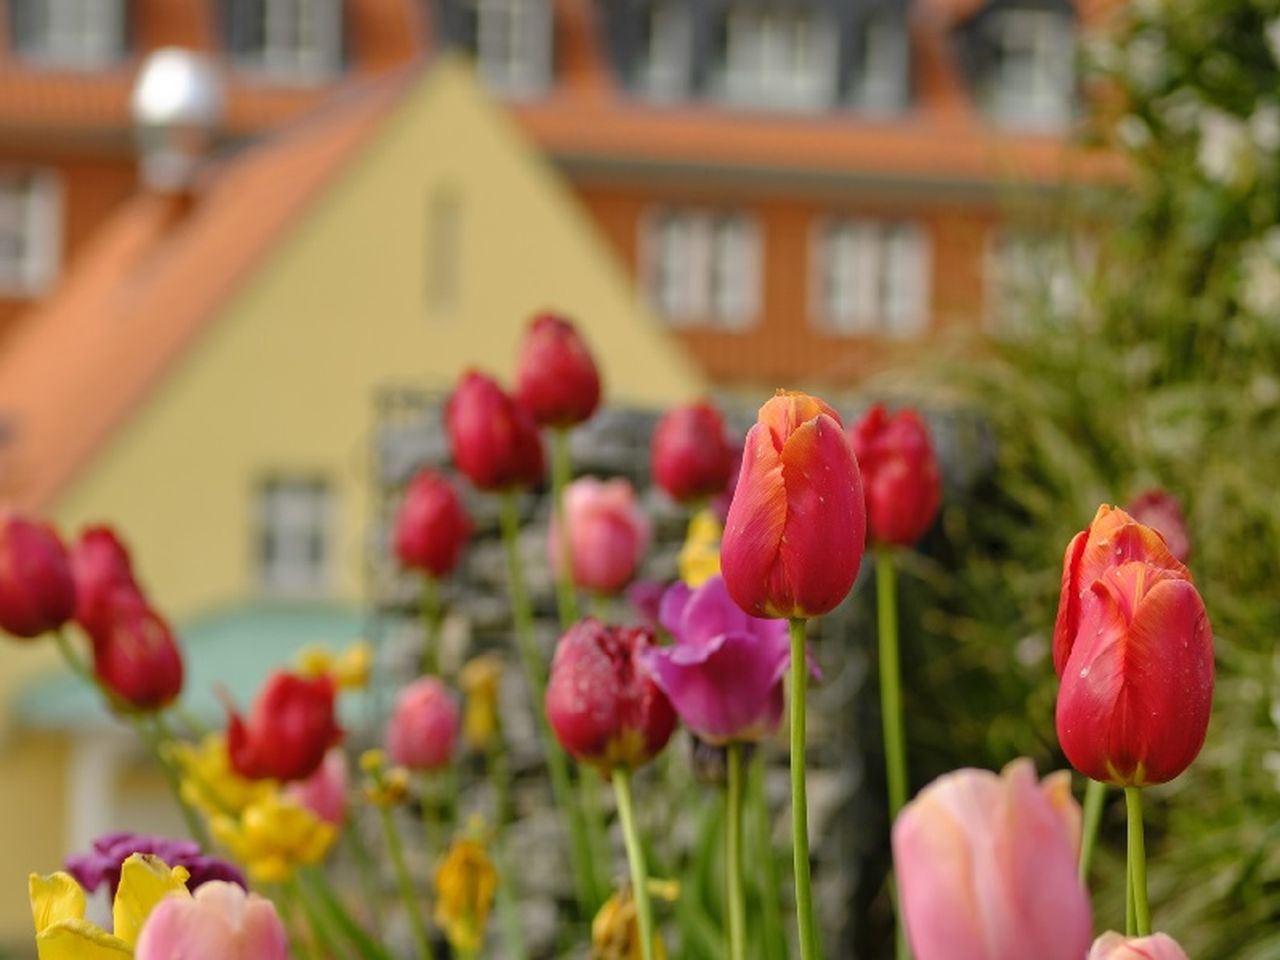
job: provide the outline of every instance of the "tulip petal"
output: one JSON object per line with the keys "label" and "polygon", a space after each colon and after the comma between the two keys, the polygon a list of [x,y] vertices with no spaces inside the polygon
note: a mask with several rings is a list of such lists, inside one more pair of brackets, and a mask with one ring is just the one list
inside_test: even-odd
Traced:
{"label": "tulip petal", "polygon": [[133,952],[129,945],[91,922],[81,919],[77,920],[66,920],[47,928],[36,937],[36,944],[38,960],[128,960],[133,957]]}
{"label": "tulip petal", "polygon": [[762,588],[772,577],[787,520],[787,503],[781,455],[771,439],[768,427],[758,422],[747,434],[738,482],[726,522],[721,551],[723,576],[730,594],[742,609],[758,617],[785,615],[772,609],[767,598],[773,595],[770,588]]}
{"label": "tulip petal", "polygon": [[692,590],[685,582],[677,581],[665,590],[660,601],[658,618],[661,625],[668,633],[674,636],[678,636],[682,629],[682,620],[683,612],[692,594]]}
{"label": "tulip petal", "polygon": [[152,855],[133,854],[122,865],[121,881],[113,906],[113,930],[116,936],[128,944],[134,944],[148,916],[160,901],[171,895],[190,897],[186,884],[189,874],[184,867],[169,868],[162,860]]}
{"label": "tulip petal", "polygon": [[712,577],[691,595],[683,609],[677,634],[682,645],[699,645],[725,633],[745,633],[751,630],[751,618],[731,600],[722,577]]}
{"label": "tulip petal", "polygon": [[1128,938],[1116,932],[1106,932],[1095,941],[1088,955],[1088,960],[1188,960],[1187,955],[1173,939],[1162,933],[1140,938]]}
{"label": "tulip petal", "polygon": [[60,871],[48,876],[31,874],[29,878],[29,895],[35,930],[38,935],[47,928],[63,921],[83,919],[87,899],[83,889],[70,874]]}

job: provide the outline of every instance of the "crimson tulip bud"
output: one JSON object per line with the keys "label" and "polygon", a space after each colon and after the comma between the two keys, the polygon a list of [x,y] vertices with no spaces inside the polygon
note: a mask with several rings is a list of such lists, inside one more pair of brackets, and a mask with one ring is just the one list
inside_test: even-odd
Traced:
{"label": "crimson tulip bud", "polygon": [[850,439],[861,473],[867,507],[869,539],[874,543],[904,547],[913,545],[926,533],[936,517],[941,498],[941,480],[937,461],[927,426],[915,410],[905,409],[890,416],[883,405],[876,404],[850,430]]}
{"label": "crimson tulip bud", "polygon": [[559,642],[553,659],[546,695],[546,714],[557,739],[567,752],[579,760],[607,770],[618,766],[637,767],[649,761],[665,747],[676,727],[676,715],[670,701],[652,679],[644,664],[644,653],[653,646],[652,633],[642,628],[609,626],[589,617],[570,628]]}
{"label": "crimson tulip bud", "polygon": [[584,341],[572,323],[560,316],[544,312],[532,320],[519,357],[517,375],[517,395],[539,424],[561,428],[573,426],[587,420],[599,406],[601,392],[600,377],[594,361]]}
{"label": "crimson tulip bud", "polygon": [[115,593],[98,612],[94,630],[91,634],[94,673],[98,680],[122,707],[145,712],[159,710],[175,700],[182,690],[184,675],[182,656],[170,626],[138,593],[121,590]]}
{"label": "crimson tulip bud", "polygon": [[126,594],[142,598],[142,592],[135,579],[129,553],[113,530],[105,525],[84,529],[70,551],[70,563],[76,590],[75,620],[88,632],[92,634],[105,627],[110,607],[117,594]]}
{"label": "crimson tulip bud", "polygon": [[1154,529],[1161,535],[1173,556],[1182,563],[1186,563],[1191,553],[1190,540],[1180,503],[1174,496],[1161,489],[1150,489],[1140,494],[1131,501],[1126,510],[1136,521]]}
{"label": "crimson tulip bud", "polygon": [[1166,782],[1184,772],[1202,748],[1210,717],[1214,679],[1213,633],[1202,600],[1185,568],[1172,556],[1160,535],[1118,510],[1103,506],[1090,527],[1075,538],[1068,549],[1063,576],[1063,595],[1055,636],[1055,663],[1062,679],[1055,713],[1059,740],[1072,766],[1095,780],[1126,786],[1143,786]]}
{"label": "crimson tulip bud", "polygon": [[242,776],[250,779],[305,780],[319,768],[329,748],[341,741],[342,733],[335,720],[335,683],[327,674],[307,678],[278,670],[271,675],[254,705],[248,723],[230,705],[227,744],[232,767]]}
{"label": "crimson tulip bud", "polygon": [[653,434],[651,446],[651,470],[654,481],[675,501],[685,504],[709,499],[723,492],[729,481],[734,465],[735,452],[726,438],[724,421],[719,411],[707,402],[670,410],[659,422]]}
{"label": "crimson tulip bud", "polygon": [[12,513],[0,512],[0,631],[26,640],[57,629],[73,617],[75,605],[75,590],[66,550],[52,528]]}
{"label": "crimson tulip bud", "polygon": [[446,576],[454,570],[472,530],[471,520],[453,486],[445,477],[433,470],[422,470],[414,477],[405,495],[396,518],[394,530],[395,550],[402,566],[437,578]]}
{"label": "crimson tulip bud", "polygon": [[543,452],[537,424],[529,410],[502,390],[492,378],[475,371],[468,371],[463,376],[446,405],[445,420],[454,461],[460,471],[480,490],[493,491],[532,486],[540,482],[544,472]]}
{"label": "crimson tulip bud", "polygon": [[759,410],[758,419],[747,435],[737,487],[729,510],[721,550],[722,572],[731,597],[747,614],[762,618],[812,618],[830,611],[844,599],[857,576],[865,547],[866,509],[858,464],[838,416],[825,402],[805,394],[780,391]]}
{"label": "crimson tulip bud", "polygon": [[387,728],[387,750],[394,762],[411,770],[430,771],[445,767],[452,760],[459,727],[459,714],[455,700],[439,679],[427,676],[415,681],[400,693]]}

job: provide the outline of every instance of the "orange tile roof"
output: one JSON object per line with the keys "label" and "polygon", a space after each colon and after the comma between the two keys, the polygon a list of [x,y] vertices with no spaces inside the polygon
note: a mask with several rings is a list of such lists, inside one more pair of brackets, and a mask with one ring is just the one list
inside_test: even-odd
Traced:
{"label": "orange tile roof", "polygon": [[405,69],[352,88],[321,109],[225,161],[212,164],[192,201],[143,193],[126,203],[91,242],[74,270],[48,300],[30,314],[0,357],[0,498],[35,510],[46,507],[196,340],[227,300],[263,262],[265,254],[294,228],[311,203],[374,134],[418,75],[418,69]]}

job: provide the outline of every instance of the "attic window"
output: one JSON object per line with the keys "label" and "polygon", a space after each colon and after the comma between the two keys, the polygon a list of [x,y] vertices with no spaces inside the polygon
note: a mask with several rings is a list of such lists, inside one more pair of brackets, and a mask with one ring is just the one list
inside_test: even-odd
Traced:
{"label": "attic window", "polygon": [[817,110],[829,105],[834,98],[839,35],[819,10],[791,4],[759,6],[740,3],[730,9],[725,18],[721,59],[720,90],[725,100],[736,105],[789,110]]}
{"label": "attic window", "polygon": [[689,4],[675,0],[657,0],[644,13],[640,25],[640,45],[632,84],[638,93],[652,100],[661,101],[677,100],[687,95],[690,89],[693,57],[693,12]]}
{"label": "attic window", "polygon": [[28,297],[40,294],[51,284],[57,272],[60,243],[60,192],[56,177],[47,171],[31,170],[0,170],[0,294]]}
{"label": "attic window", "polygon": [[553,24],[550,0],[467,0],[465,11],[466,27],[464,40],[475,53],[477,71],[490,88],[502,94],[517,96],[540,93],[548,87],[552,78]]}
{"label": "attic window", "polygon": [[997,120],[1014,125],[1049,127],[1061,126],[1069,121],[1074,107],[1074,68],[1075,46],[1073,20],[1067,13],[1055,10],[1010,8],[993,11],[983,28],[993,52],[983,91],[987,109]]}
{"label": "attic window", "polygon": [[234,61],[238,66],[277,78],[298,81],[324,80],[339,72],[342,66],[343,36],[343,0],[226,0],[229,4],[229,43]]}
{"label": "attic window", "polygon": [[907,107],[910,84],[910,43],[905,18],[900,15],[878,13],[867,17],[860,26],[855,41],[849,96],[854,106],[871,112],[886,113],[899,111]]}
{"label": "attic window", "polygon": [[92,69],[110,65],[122,59],[126,51],[124,0],[9,0],[9,29],[15,51],[24,57],[44,65],[77,69]]}

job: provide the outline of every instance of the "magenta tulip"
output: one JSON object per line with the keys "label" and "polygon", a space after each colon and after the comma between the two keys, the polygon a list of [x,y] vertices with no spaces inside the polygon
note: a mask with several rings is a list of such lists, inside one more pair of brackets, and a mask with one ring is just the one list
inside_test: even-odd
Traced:
{"label": "magenta tulip", "polygon": [[105,628],[107,616],[116,596],[125,593],[142,599],[143,593],[135,578],[129,552],[113,529],[107,526],[95,526],[84,529],[70,551],[70,562],[76,590],[75,619],[90,635]]}
{"label": "magenta tulip", "polygon": [[430,771],[442,768],[452,760],[459,727],[459,712],[454,698],[437,678],[428,676],[415,681],[400,693],[387,728],[387,751],[396,763],[413,770]]}
{"label": "magenta tulip", "polygon": [[1162,933],[1140,938],[1127,938],[1117,933],[1107,932],[1096,941],[1088,955],[1088,960],[1188,960],[1187,955],[1173,939]]}
{"label": "magenta tulip", "polygon": [[[585,476],[569,484],[563,493],[571,549],[574,583],[581,588],[602,594],[616,593],[632,581],[651,539],[650,523],[636,501],[634,490],[626,480],[618,478],[606,482]],[[560,566],[560,523],[552,522],[548,541],[551,564],[557,570]]]}
{"label": "magenta tulip", "polygon": [[916,960],[1078,960],[1087,953],[1093,934],[1088,896],[1077,874],[1081,811],[1070,793],[1070,775],[1061,771],[1038,783],[1030,760],[1021,759],[1008,765],[1001,775],[971,768],[940,777],[904,808],[893,828],[894,863],[908,935]]}
{"label": "magenta tulip", "polygon": [[651,470],[654,482],[678,503],[690,503],[708,500],[725,490],[734,467],[735,454],[726,437],[724,421],[719,411],[707,402],[670,410],[657,424],[651,441]]}
{"label": "magenta tulip", "polygon": [[397,557],[402,567],[438,578],[448,576],[456,566],[472,530],[471,520],[452,484],[440,473],[427,469],[416,474],[405,493],[394,523],[394,544]]}
{"label": "magenta tulip", "polygon": [[136,960],[284,960],[290,955],[285,930],[272,901],[246,892],[236,884],[214,881],[200,886],[190,898],[173,896],[161,900],[145,921],[134,952]]}
{"label": "magenta tulip", "polygon": [[51,526],[0,510],[0,631],[26,640],[59,628],[72,618],[75,608],[75,588],[66,550]]}
{"label": "magenta tulip", "polygon": [[492,492],[532,486],[540,482],[544,472],[544,458],[538,426],[531,412],[522,404],[510,396],[491,378],[476,371],[468,371],[463,376],[446,404],[445,423],[453,458],[457,467],[478,490]]}
{"label": "magenta tulip", "polygon": [[539,424],[557,427],[569,427],[587,420],[599,405],[601,393],[599,372],[585,342],[573,324],[566,319],[553,313],[542,313],[531,321],[518,361],[517,394],[521,403],[530,410]]}

